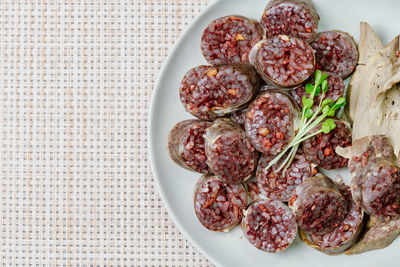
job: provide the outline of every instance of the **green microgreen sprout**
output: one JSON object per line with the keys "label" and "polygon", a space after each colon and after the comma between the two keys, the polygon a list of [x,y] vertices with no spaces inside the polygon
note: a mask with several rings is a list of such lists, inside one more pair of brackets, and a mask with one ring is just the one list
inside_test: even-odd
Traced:
{"label": "green microgreen sprout", "polygon": [[[328,117],[334,117],[337,110],[345,106],[346,104],[346,98],[341,97],[335,101],[329,98],[325,98],[328,91],[328,85],[327,74],[317,70],[315,73],[314,84],[308,83],[305,86],[305,94],[302,98],[303,108],[302,106],[301,120],[298,132],[288,146],[272,160],[271,160],[266,169],[268,169],[279,161],[282,157],[286,155],[286,157],[277,171],[283,170],[285,172],[292,162],[300,144],[304,141],[312,137],[321,133],[327,134],[331,131],[336,128],[336,124],[334,120],[330,118],[326,119]],[[319,104],[315,103],[315,97],[320,95]],[[316,128],[322,122],[320,129],[311,133],[310,132]]]}
{"label": "green microgreen sprout", "polygon": [[312,107],[314,104],[314,100],[310,98],[306,98],[306,96],[303,96],[302,101],[303,107],[309,108],[313,108]]}
{"label": "green microgreen sprout", "polygon": [[324,80],[321,85],[321,87],[324,93],[326,93],[328,89],[328,81],[326,80]]}
{"label": "green microgreen sprout", "polygon": [[307,119],[311,117],[312,116],[314,112],[311,110],[313,109],[307,108],[305,112],[305,118],[307,118]]}
{"label": "green microgreen sprout", "polygon": [[328,119],[322,124],[321,129],[325,134],[327,134],[332,130],[336,128],[336,124],[333,119]]}
{"label": "green microgreen sprout", "polygon": [[308,83],[307,85],[306,83],[305,89],[306,93],[310,95],[313,91],[314,90],[314,86],[313,85]]}

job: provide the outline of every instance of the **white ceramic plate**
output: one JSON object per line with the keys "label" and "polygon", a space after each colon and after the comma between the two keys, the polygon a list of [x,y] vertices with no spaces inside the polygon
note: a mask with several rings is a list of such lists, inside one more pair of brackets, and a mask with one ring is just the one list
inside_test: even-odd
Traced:
{"label": "white ceramic plate", "polygon": [[[392,245],[384,249],[353,256],[328,256],[313,249],[297,239],[291,247],[282,253],[270,254],[258,250],[254,247],[243,237],[240,226],[228,233],[219,233],[208,231],[198,222],[193,209],[193,191],[194,185],[200,174],[188,171],[176,165],[169,159],[166,147],[168,133],[175,123],[192,117],[184,109],[179,99],[179,83],[186,71],[194,66],[206,63],[200,51],[200,41],[203,29],[214,19],[225,15],[238,14],[253,18],[259,19],[268,0],[216,0],[202,12],[184,32],[169,55],[159,75],[158,81],[154,90],[150,113],[149,132],[150,158],[154,175],[161,197],[165,204],[170,215],[182,233],[209,259],[218,266],[224,266],[228,267],[243,266],[327,266],[393,266],[398,265],[397,255],[400,248],[400,240],[396,240]],[[400,33],[399,0],[337,0],[333,1],[325,0],[313,0],[321,18],[319,26],[319,31],[338,29],[348,32],[354,36],[357,41],[359,37],[359,21],[367,21],[374,29],[386,44]],[[334,178],[335,173],[330,173],[330,177]]]}

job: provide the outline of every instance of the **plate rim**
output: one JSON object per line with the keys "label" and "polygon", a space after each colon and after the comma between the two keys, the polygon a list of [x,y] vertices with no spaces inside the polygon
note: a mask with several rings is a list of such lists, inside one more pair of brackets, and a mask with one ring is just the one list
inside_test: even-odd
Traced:
{"label": "plate rim", "polygon": [[160,183],[158,168],[155,163],[155,156],[156,151],[154,151],[155,147],[154,142],[153,130],[155,122],[156,105],[154,104],[157,95],[161,89],[161,80],[167,71],[167,67],[177,52],[178,48],[188,34],[195,25],[197,21],[207,14],[209,10],[210,10],[219,3],[227,0],[212,0],[204,9],[199,12],[182,32],[169,51],[167,56],[158,74],[152,93],[148,119],[148,129],[147,133],[148,139],[148,149],[152,175],[154,179],[158,193],[170,217],[177,228],[187,241],[188,240],[207,260],[218,266],[222,266],[224,265],[196,243],[189,232],[185,230],[183,226],[176,216],[163,188]]}

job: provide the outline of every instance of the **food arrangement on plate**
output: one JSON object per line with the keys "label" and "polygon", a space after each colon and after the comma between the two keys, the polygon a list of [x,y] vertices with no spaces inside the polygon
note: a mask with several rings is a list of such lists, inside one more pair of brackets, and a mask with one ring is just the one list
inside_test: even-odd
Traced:
{"label": "food arrangement on plate", "polygon": [[[209,65],[195,66],[185,73],[179,88],[180,99],[186,111],[197,118],[178,122],[168,136],[168,149],[171,159],[180,166],[202,174],[194,189],[194,215],[205,228],[212,231],[226,232],[239,225],[248,241],[258,249],[271,253],[277,253],[289,248],[298,233],[306,244],[326,254],[357,254],[389,246],[400,233],[400,176],[398,157],[400,150],[400,138],[396,137],[400,130],[399,106],[400,100],[400,45],[398,36],[385,47],[367,22],[360,22],[360,39],[358,47],[352,35],[339,30],[318,32],[319,15],[311,0],[270,0],[259,21],[238,15],[229,15],[213,20],[204,31],[200,43],[201,51]],[[326,176],[321,170],[333,170],[347,167],[352,176],[350,186]]]}

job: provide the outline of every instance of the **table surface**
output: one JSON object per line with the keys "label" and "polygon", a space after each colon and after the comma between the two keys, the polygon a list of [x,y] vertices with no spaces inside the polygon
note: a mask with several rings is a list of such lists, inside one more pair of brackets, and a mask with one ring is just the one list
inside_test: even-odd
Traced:
{"label": "table surface", "polygon": [[211,0],[204,0],[61,1],[7,1],[0,2],[0,126],[1,224],[0,235],[1,253],[0,266],[55,265],[102,265],[171,266],[207,266],[211,265],[178,231],[169,217],[157,192],[148,159],[147,118],[154,82],[169,50],[183,30]]}

